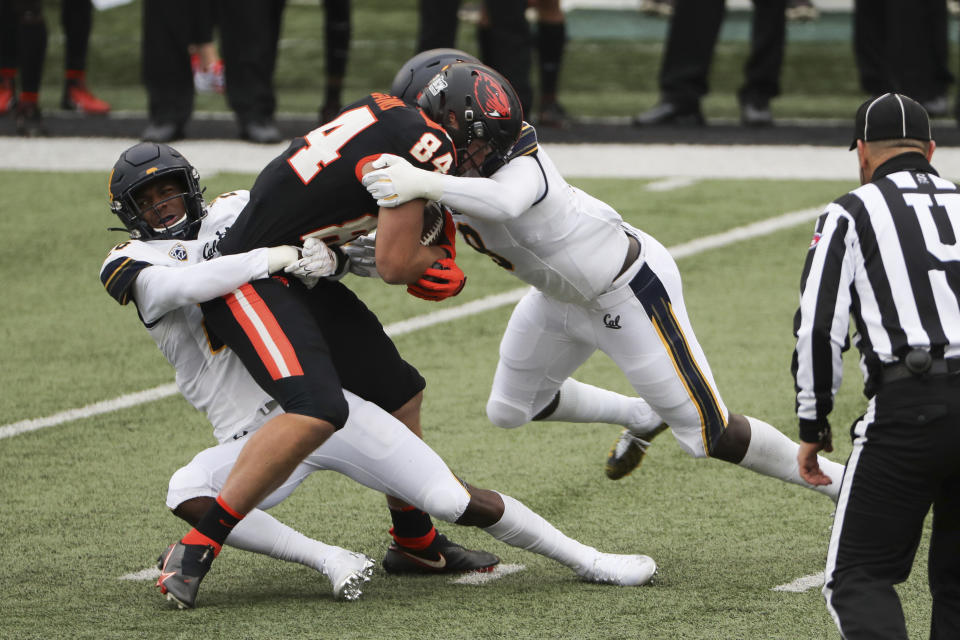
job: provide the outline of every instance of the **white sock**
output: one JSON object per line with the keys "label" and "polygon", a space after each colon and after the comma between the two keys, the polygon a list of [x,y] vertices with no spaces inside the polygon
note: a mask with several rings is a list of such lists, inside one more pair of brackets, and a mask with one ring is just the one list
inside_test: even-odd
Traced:
{"label": "white sock", "polygon": [[515,499],[504,494],[500,494],[504,504],[504,514],[498,522],[484,529],[488,533],[500,541],[553,559],[578,572],[591,568],[599,552],[595,549],[570,538],[561,532],[543,518]]}
{"label": "white sock", "polygon": [[784,481],[806,487],[829,496],[835,503],[838,497],[844,466],[820,456],[818,458],[820,468],[833,482],[828,486],[814,486],[807,483],[800,477],[797,459],[799,445],[771,425],[752,417],[746,416],[751,428],[750,444],[740,466],[764,475],[778,478]]}
{"label": "white sock", "polygon": [[339,547],[328,545],[308,537],[282,523],[264,511],[256,509],[247,514],[234,528],[226,539],[225,544],[240,549],[262,554],[277,559],[302,564],[322,572],[324,563],[328,557],[343,550]]}
{"label": "white sock", "polygon": [[559,403],[553,413],[545,419],[553,421],[576,422],[593,422],[626,425],[632,417],[637,399],[608,390],[580,382],[572,378],[568,378],[561,384]]}

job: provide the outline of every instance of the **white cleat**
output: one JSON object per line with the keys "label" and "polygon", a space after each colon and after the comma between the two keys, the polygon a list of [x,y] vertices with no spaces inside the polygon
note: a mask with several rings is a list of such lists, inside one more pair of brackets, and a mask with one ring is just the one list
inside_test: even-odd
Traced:
{"label": "white cleat", "polygon": [[645,555],[634,555],[598,553],[591,567],[578,573],[585,581],[623,586],[638,586],[646,584],[652,579],[657,570],[657,566],[653,559]]}
{"label": "white cleat", "polygon": [[328,558],[324,564],[324,572],[330,580],[332,586],[334,599],[352,601],[361,597],[364,584],[369,581],[373,573],[374,561],[362,554],[344,550]]}

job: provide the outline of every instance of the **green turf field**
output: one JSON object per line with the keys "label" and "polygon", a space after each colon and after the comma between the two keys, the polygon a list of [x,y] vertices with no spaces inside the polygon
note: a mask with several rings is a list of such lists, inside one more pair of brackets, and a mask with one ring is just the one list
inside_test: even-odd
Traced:
{"label": "green turf field", "polygon": [[[568,13],[569,38],[562,76],[560,98],[572,114],[579,116],[626,116],[652,106],[658,99],[657,77],[666,22],[634,11],[602,11],[579,9]],[[825,14],[814,24],[790,24],[782,80],[782,96],[773,102],[775,118],[819,117],[848,118],[865,96],[860,93],[851,47],[849,14]],[[373,90],[388,88],[399,63],[413,55],[416,38],[416,0],[365,0],[353,3],[353,34],[344,99],[353,100]],[[96,13],[88,63],[89,85],[117,110],[146,111],[146,96],[140,84],[140,2]],[[280,112],[315,113],[323,96],[323,21],[319,0],[301,0],[287,5],[276,79],[278,106]],[[705,114],[712,117],[737,117],[736,91],[743,82],[743,66],[747,53],[748,12],[730,11],[724,26],[711,71],[711,92],[704,101]],[[59,109],[64,45],[57,0],[44,0],[50,39],[40,105],[46,109]],[[463,22],[460,28],[456,45],[476,55],[477,51],[474,25]],[[197,110],[230,112],[223,96],[198,94]],[[948,62],[956,74],[958,56],[953,42]],[[950,32],[954,40],[958,29],[951,21]]]}
{"label": "green turf field", "polygon": [[[796,594],[771,589],[823,570],[833,505],[825,497],[715,461],[692,460],[665,434],[656,441],[640,471],[616,483],[604,478],[602,463],[619,430],[612,426],[539,423],[506,432],[487,423],[483,408],[509,306],[397,337],[398,347],[428,378],[423,420],[426,440],[469,482],[513,494],[567,533],[606,551],[650,554],[661,567],[653,586],[622,588],[581,583],[564,566],[504,545],[475,530],[442,525],[441,529],[463,544],[489,549],[523,570],[483,585],[460,585],[445,577],[396,578],[378,571],[357,603],[333,603],[326,579],[307,569],[227,549],[206,579],[195,611],[173,611],[148,581],[119,579],[150,567],[164,546],[186,530],[163,506],[168,475],[213,441],[205,419],[177,396],[0,440],[0,638],[486,638],[815,639],[837,637],[817,587]],[[96,275],[107,249],[124,236],[103,230],[115,223],[106,206],[104,173],[0,172],[3,305],[0,323],[4,367],[0,368],[0,423],[40,417],[170,383],[171,371],[130,308],[121,308],[105,294]],[[728,408],[763,418],[796,439],[790,360],[798,278],[812,227],[807,224],[681,259],[688,310]],[[646,192],[643,180],[574,180],[620,210],[628,220],[670,246],[779,214],[821,205],[853,186],[851,182],[702,181],[668,192]],[[330,472],[312,477],[272,514],[311,536],[382,559],[390,523],[381,497]],[[459,261],[470,278],[462,296],[439,304],[426,303],[380,283],[352,278],[351,284],[387,324],[519,286],[483,256],[463,248]],[[830,457],[842,462],[851,448],[845,430],[864,405],[853,357],[847,357],[847,377],[833,415],[837,449]],[[912,637],[926,637],[929,613],[924,542],[912,578],[900,588]],[[595,355],[577,375],[585,381],[628,393],[623,375],[604,357]],[[254,176],[221,174],[205,182],[209,194],[250,185]]]}

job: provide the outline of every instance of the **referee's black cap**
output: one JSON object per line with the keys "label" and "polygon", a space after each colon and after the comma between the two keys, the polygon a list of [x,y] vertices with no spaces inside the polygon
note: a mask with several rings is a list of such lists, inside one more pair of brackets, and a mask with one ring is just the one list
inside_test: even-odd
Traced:
{"label": "referee's black cap", "polygon": [[856,149],[858,139],[867,142],[895,139],[913,139],[927,141],[932,139],[929,116],[925,108],[918,102],[901,94],[887,93],[878,97],[867,100],[858,109],[855,120],[855,134],[849,150]]}

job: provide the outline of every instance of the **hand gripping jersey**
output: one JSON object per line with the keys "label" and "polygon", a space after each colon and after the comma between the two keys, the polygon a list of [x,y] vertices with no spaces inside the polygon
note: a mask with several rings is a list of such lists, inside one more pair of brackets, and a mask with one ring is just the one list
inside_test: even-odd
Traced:
{"label": "hand gripping jersey", "polygon": [[549,157],[536,143],[532,127],[526,125],[509,162],[500,168],[488,179],[478,178],[444,179],[443,203],[452,208],[457,227],[467,244],[486,255],[517,277],[557,300],[583,304],[595,299],[609,287],[622,265],[628,242],[621,216],[605,203],[566,183]]}
{"label": "hand gripping jersey", "polygon": [[218,243],[249,199],[246,190],[220,196],[209,206],[196,240],[188,241],[167,240],[145,241],[133,240],[119,244],[111,250],[103,264],[100,275],[108,293],[122,305],[134,301],[141,319],[163,354],[176,371],[176,383],[183,396],[196,408],[206,413],[218,442],[228,441],[235,433],[253,429],[272,403],[271,399],[254,381],[236,355],[206,332],[198,303],[229,292],[251,280],[268,277],[266,249],[210,260],[216,254]]}
{"label": "hand gripping jersey", "polygon": [[293,141],[287,149],[264,168],[252,188],[249,202],[220,247],[224,254],[240,253],[254,248],[285,244],[301,245],[307,236],[320,237],[330,245],[339,245],[376,229],[379,207],[361,183],[363,166],[385,152],[402,156],[419,168],[446,173],[456,162],[453,144],[443,129],[425,117],[419,108],[407,105],[397,98],[384,94],[372,94],[346,107],[336,119]]}

